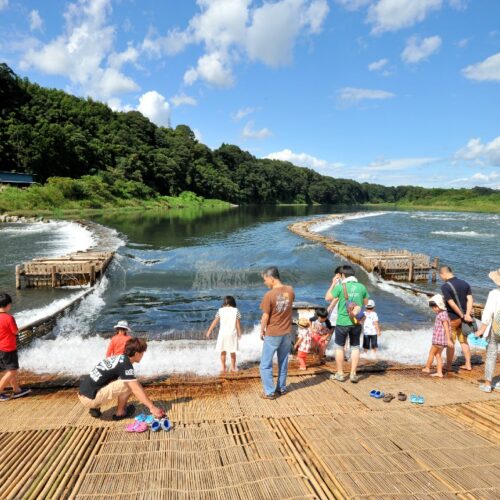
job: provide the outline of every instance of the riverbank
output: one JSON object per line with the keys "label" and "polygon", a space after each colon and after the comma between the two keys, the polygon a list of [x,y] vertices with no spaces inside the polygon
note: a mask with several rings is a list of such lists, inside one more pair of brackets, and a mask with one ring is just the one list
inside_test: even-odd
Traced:
{"label": "riverbank", "polygon": [[371,209],[396,210],[409,211],[434,211],[455,212],[490,213],[500,214],[500,195],[490,202],[483,200],[477,201],[473,199],[469,200],[453,201],[449,203],[442,203],[434,202],[424,203],[420,200],[413,202],[408,202],[365,204],[361,207],[367,207]]}
{"label": "riverbank", "polygon": [[[340,383],[328,379],[334,365],[327,364],[321,371],[289,372],[288,394],[273,401],[260,399],[261,386],[259,378],[201,378],[184,381],[180,379],[149,385],[146,391],[165,410],[174,426],[171,432],[128,434],[123,430],[127,422],[112,422],[113,407],[103,408],[103,418],[97,421],[83,411],[74,389],[35,389],[29,397],[8,402],[0,406],[0,457],[5,478],[0,487],[1,498],[88,498],[92,497],[131,498],[231,499],[237,496],[250,499],[275,498],[297,499],[301,498],[337,499],[365,497],[389,498],[393,496],[438,497],[458,495],[469,498],[498,498],[500,491],[497,452],[500,436],[495,416],[500,410],[500,393],[485,394],[478,390],[475,379],[481,377],[481,368],[475,368],[473,374],[453,374],[442,380],[436,380],[410,369],[383,373],[366,373],[358,384]],[[388,404],[370,397],[368,392],[375,388],[391,393],[422,394],[426,399],[423,407],[395,400]],[[138,404],[136,413],[144,412],[143,406]]]}
{"label": "riverbank", "polygon": [[128,180],[104,178],[97,176],[85,176],[79,179],[61,178],[50,178],[45,185],[35,185],[25,189],[10,187],[0,187],[0,214],[7,212],[11,215],[32,217],[49,216],[53,218],[75,217],[82,217],[104,213],[120,211],[164,210],[186,208],[211,208],[224,209],[235,205],[220,200],[204,198],[186,190],[177,196],[162,196],[140,182]]}

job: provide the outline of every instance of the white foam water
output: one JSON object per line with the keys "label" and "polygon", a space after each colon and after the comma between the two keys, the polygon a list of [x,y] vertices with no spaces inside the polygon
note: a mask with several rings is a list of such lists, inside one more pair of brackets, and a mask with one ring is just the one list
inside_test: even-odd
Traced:
{"label": "white foam water", "polygon": [[432,231],[431,234],[455,237],[474,238],[491,238],[495,236],[492,234],[479,233],[475,231]]}
{"label": "white foam water", "polygon": [[310,230],[314,232],[322,232],[333,227],[341,224],[349,220],[353,220],[384,215],[389,212],[367,212],[365,213],[359,213],[351,215],[346,215],[341,218],[336,218],[315,224],[310,226]]}
{"label": "white foam water", "polygon": [[395,282],[387,281],[377,277],[372,273],[368,273],[365,271],[370,281],[373,285],[386,292],[396,296],[408,304],[424,310],[428,310],[428,301],[426,296],[422,294],[415,294],[410,291],[405,290],[399,287]]}
{"label": "white foam water", "polygon": [[52,257],[74,252],[87,250],[96,244],[96,240],[92,232],[83,226],[77,223],[69,221],[49,221],[51,222],[25,223],[16,223],[0,227],[0,234],[5,234],[12,238],[21,237],[25,237],[31,234],[47,234],[48,240],[39,248],[43,248],[43,256]]}
{"label": "white foam water", "polygon": [[[79,332],[69,336],[62,335],[52,340],[37,340],[27,349],[20,351],[20,363],[23,368],[38,373],[82,375],[90,372],[93,367],[105,357],[106,348],[109,340],[97,336],[84,338],[80,335],[80,330],[74,330]],[[220,370],[220,358],[218,353],[215,349],[215,340],[209,341],[177,340],[179,341],[148,341],[148,349],[140,364],[135,365],[138,375],[147,376],[152,376],[176,373],[193,373],[199,375],[217,375]],[[255,362],[260,359],[262,344],[259,333],[261,328],[257,325],[251,331],[243,335],[239,344],[239,352],[237,356],[237,363]]]}
{"label": "white foam water", "polygon": [[88,335],[91,331],[92,322],[106,306],[103,295],[109,284],[109,279],[104,275],[92,292],[86,297],[80,303],[71,313],[64,316],[58,320],[53,332],[59,336],[73,337],[76,333],[77,336]]}
{"label": "white foam water", "polygon": [[84,289],[65,298],[56,300],[45,306],[39,308],[16,312],[15,316],[16,322],[21,330],[28,324],[56,313],[81,296],[87,291]]}

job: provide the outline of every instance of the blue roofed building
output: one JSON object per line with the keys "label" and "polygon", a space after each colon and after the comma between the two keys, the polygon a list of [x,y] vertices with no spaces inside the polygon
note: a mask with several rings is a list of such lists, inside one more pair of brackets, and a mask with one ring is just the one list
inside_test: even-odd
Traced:
{"label": "blue roofed building", "polygon": [[35,183],[35,182],[31,174],[12,172],[8,172],[0,171],[0,187],[3,186],[8,185],[20,187],[26,187],[31,185]]}

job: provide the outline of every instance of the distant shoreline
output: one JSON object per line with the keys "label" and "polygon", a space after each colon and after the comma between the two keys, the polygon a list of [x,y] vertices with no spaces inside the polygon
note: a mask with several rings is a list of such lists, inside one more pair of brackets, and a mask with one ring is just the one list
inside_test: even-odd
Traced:
{"label": "distant shoreline", "polygon": [[399,211],[425,211],[462,212],[489,213],[496,214],[500,213],[500,205],[493,203],[480,206],[469,206],[453,205],[455,206],[434,204],[427,205],[398,203],[382,203],[378,204],[365,204],[360,207],[367,207],[379,209],[393,209]]}

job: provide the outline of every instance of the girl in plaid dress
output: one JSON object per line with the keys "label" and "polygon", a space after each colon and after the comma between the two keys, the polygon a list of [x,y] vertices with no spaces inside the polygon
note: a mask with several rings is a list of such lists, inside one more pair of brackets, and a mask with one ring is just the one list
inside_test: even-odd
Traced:
{"label": "girl in plaid dress", "polygon": [[442,363],[442,359],[441,355],[444,348],[451,345],[451,328],[450,321],[442,295],[439,294],[432,297],[429,301],[429,305],[436,315],[432,340],[432,344],[426,366],[421,370],[425,373],[430,373],[434,358],[436,359],[436,372],[430,375],[436,377],[443,378]]}

